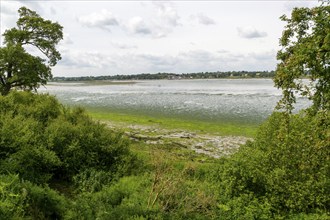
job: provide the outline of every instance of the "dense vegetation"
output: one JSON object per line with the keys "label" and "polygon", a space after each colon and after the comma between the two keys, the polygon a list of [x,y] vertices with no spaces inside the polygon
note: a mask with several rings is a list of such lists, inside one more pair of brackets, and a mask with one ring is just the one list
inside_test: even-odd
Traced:
{"label": "dense vegetation", "polygon": [[140,219],[283,219],[329,219],[330,168],[329,157],[330,153],[329,112],[321,112],[311,117],[306,111],[294,116],[284,113],[274,113],[260,129],[254,141],[246,144],[235,154],[227,158],[215,159],[208,158],[200,160],[198,155],[189,150],[173,144],[149,145],[142,141],[131,142],[119,133],[108,129],[103,125],[90,119],[82,109],[70,109],[62,106],[53,97],[46,95],[37,95],[25,92],[11,92],[8,96],[0,97],[0,158],[0,219]]}
{"label": "dense vegetation", "polygon": [[[279,108],[260,128],[254,140],[241,147],[238,152],[228,157],[219,159],[203,158],[180,146],[171,144],[150,145],[142,141],[131,142],[120,132],[110,130],[104,125],[89,118],[82,108],[71,109],[63,106],[53,96],[14,91],[0,97],[0,219],[330,219],[330,165],[329,58],[329,17],[330,6],[323,5],[312,9],[293,9],[292,19],[282,18],[288,22],[287,31],[283,31],[282,44],[283,48],[279,55],[280,63],[275,78],[275,84],[283,89],[284,97]],[[290,113],[295,99],[296,90],[307,96],[313,101],[313,105],[297,114]],[[298,82],[301,77],[311,76],[311,80],[315,82],[310,88],[303,87]],[[296,39],[296,43],[288,44],[291,38]],[[296,26],[301,21],[304,25]]]}
{"label": "dense vegetation", "polygon": [[[31,93],[17,92],[11,92],[8,96],[0,97],[0,171],[1,178],[0,189],[0,219],[7,219],[13,217],[50,218],[54,215],[61,216],[66,208],[67,201],[57,192],[48,188],[51,186],[59,191],[71,193],[70,187],[76,184],[75,190],[86,188],[96,189],[103,181],[110,182],[123,175],[131,172],[136,160],[128,147],[128,141],[118,133],[113,133],[106,129],[104,125],[93,121],[87,116],[82,109],[69,109],[64,107],[53,97],[46,95],[35,95]],[[93,178],[100,178],[95,182]]]}
{"label": "dense vegetation", "polygon": [[236,71],[222,72],[219,71],[215,72],[209,72],[187,73],[178,74],[172,73],[148,73],[128,75],[124,75],[102,76],[96,76],[74,77],[54,77],[51,81],[81,81],[104,80],[159,80],[166,79],[170,80],[175,79],[210,79],[233,78],[270,78],[274,76],[274,71]]}

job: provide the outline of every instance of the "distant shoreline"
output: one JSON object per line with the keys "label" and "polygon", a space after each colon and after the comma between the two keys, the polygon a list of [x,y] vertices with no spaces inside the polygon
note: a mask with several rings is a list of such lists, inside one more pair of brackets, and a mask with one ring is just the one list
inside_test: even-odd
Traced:
{"label": "distant shoreline", "polygon": [[237,79],[260,78],[271,78],[275,76],[275,71],[237,71],[223,72],[217,71],[219,72],[209,72],[187,73],[178,74],[172,73],[154,73],[156,74],[146,73],[129,75],[97,76],[91,76],[69,77],[55,77],[50,81],[55,82],[74,82],[89,81],[87,82],[94,81],[111,81],[144,80],[168,80],[201,79]]}

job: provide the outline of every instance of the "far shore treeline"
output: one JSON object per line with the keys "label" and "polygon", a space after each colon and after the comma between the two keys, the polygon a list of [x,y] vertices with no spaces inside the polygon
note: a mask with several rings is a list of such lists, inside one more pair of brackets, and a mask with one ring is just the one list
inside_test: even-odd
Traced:
{"label": "far shore treeline", "polygon": [[234,71],[222,72],[218,71],[216,72],[209,72],[187,73],[178,74],[174,73],[146,73],[126,75],[100,76],[92,76],[70,77],[54,77],[51,81],[82,81],[103,80],[153,80],[170,79],[168,80],[175,79],[207,79],[230,78],[270,78],[274,77],[275,71]]}

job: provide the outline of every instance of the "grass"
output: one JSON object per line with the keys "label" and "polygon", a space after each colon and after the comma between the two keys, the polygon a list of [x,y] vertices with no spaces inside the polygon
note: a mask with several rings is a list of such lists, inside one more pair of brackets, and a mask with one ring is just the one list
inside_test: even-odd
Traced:
{"label": "grass", "polygon": [[177,118],[165,117],[153,117],[141,114],[127,113],[121,113],[114,111],[94,109],[88,108],[88,113],[91,117],[97,120],[104,121],[110,121],[114,123],[122,124],[123,127],[131,125],[138,125],[150,127],[156,127],[162,129],[181,130],[198,133],[207,134],[226,136],[228,135],[237,136],[254,137],[258,126],[258,124],[252,124],[226,123],[216,123],[194,120],[189,120]]}

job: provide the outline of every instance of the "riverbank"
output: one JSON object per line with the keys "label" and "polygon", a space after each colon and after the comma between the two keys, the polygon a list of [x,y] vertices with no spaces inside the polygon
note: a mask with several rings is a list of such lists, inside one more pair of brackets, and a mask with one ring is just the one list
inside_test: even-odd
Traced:
{"label": "riverbank", "polygon": [[224,124],[179,119],[175,118],[168,118],[162,117],[158,118],[142,115],[127,114],[112,112],[103,112],[89,109],[88,113],[91,117],[104,123],[110,128],[116,131],[121,131],[134,142],[142,142],[147,145],[151,146],[155,145],[164,145],[173,146],[210,157],[217,158],[229,155],[237,151],[239,147],[247,141],[253,139],[258,125],[244,125],[224,123]]}
{"label": "riverbank", "polygon": [[176,117],[169,117],[161,116],[155,117],[137,113],[121,113],[117,111],[113,111],[109,109],[98,109],[90,108],[86,107],[89,115],[93,118],[100,121],[105,122],[110,122],[115,125],[123,128],[131,126],[137,126],[156,127],[161,129],[174,130],[183,130],[189,132],[204,134],[208,134],[220,136],[235,136],[254,137],[258,128],[259,124],[255,123],[251,124],[245,123],[231,122],[233,123],[226,122],[222,123],[216,122],[211,122],[199,120],[193,120],[183,119]]}

